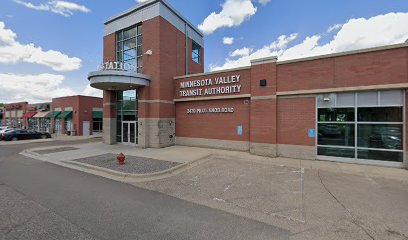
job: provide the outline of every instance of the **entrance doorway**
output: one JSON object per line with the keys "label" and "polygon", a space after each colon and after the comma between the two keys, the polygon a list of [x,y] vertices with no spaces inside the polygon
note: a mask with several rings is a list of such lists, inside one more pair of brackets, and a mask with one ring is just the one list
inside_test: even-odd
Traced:
{"label": "entrance doorway", "polygon": [[133,121],[126,121],[122,122],[122,144],[134,146],[138,144],[137,133],[137,122]]}

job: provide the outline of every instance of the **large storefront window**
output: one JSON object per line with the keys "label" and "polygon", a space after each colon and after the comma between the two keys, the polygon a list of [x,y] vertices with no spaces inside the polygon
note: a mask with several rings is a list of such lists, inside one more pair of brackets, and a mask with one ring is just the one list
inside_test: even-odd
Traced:
{"label": "large storefront window", "polygon": [[138,145],[138,101],[137,90],[129,90],[127,91],[117,91],[117,135],[117,141],[125,144],[134,145]]}
{"label": "large storefront window", "polygon": [[142,58],[143,54],[142,45],[143,41],[142,32],[142,25],[138,25],[131,28],[127,29],[117,32],[116,53],[116,60],[119,62],[127,63],[131,65],[136,67],[136,71],[141,74],[142,70]]}
{"label": "large storefront window", "polygon": [[403,130],[404,118],[403,120],[404,102],[404,96],[402,91],[396,90],[391,91],[380,91],[353,93],[346,93],[322,95],[317,97],[317,126],[318,130],[317,149],[318,156],[324,156],[340,158],[346,158],[381,161],[392,162],[403,162],[404,149],[403,142],[404,137]]}

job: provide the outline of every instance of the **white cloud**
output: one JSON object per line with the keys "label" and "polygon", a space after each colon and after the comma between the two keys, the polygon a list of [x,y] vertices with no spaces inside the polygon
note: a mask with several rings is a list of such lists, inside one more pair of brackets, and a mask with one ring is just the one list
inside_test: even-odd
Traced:
{"label": "white cloud", "polygon": [[54,0],[49,1],[46,3],[36,5],[22,0],[15,0],[13,1],[28,8],[41,11],[48,11],[68,17],[73,15],[75,11],[83,12],[84,13],[88,13],[92,11],[86,7],[86,6],[71,2],[68,1]]}
{"label": "white cloud", "polygon": [[24,75],[8,73],[0,73],[0,84],[1,88],[0,95],[0,102],[15,102],[22,101],[35,102],[50,101],[51,98],[71,95],[75,95],[75,92],[70,88],[63,86],[64,76],[60,75],[50,74],[46,73],[37,75]]}
{"label": "white cloud", "polygon": [[14,64],[20,62],[33,63],[43,65],[51,68],[56,71],[71,71],[80,69],[81,65],[81,59],[74,57],[70,57],[58,51],[52,50],[45,51],[40,47],[36,46],[33,44],[21,44],[16,40],[17,36],[12,30],[6,28],[5,24],[2,22],[0,22],[0,64]]}
{"label": "white cloud", "polygon": [[261,5],[265,5],[271,1],[272,0],[258,0],[258,1]]}
{"label": "white cloud", "polygon": [[250,54],[253,50],[253,49],[245,47],[243,47],[245,48],[237,49],[231,53],[230,54],[229,56],[232,57],[238,57],[249,56]]}
{"label": "white cloud", "polygon": [[408,38],[408,13],[389,13],[384,15],[380,15],[367,19],[363,18],[351,19],[342,25],[338,25],[331,30],[333,31],[337,28],[337,32],[328,43],[322,44],[319,42],[322,36],[318,34],[306,37],[299,43],[288,47],[289,44],[299,36],[296,33],[289,36],[282,35],[276,41],[253,52],[249,55],[244,55],[237,59],[230,57],[226,58],[225,62],[222,66],[210,65],[210,71],[246,66],[250,65],[250,60],[253,59],[271,56],[277,56],[279,61],[320,55],[360,49],[387,45],[401,43],[405,42]]}
{"label": "white cloud", "polygon": [[326,32],[329,33],[335,31],[339,29],[342,29],[340,28],[344,25],[342,24],[336,24],[334,25],[329,27]]}
{"label": "white cloud", "polygon": [[223,40],[223,44],[228,45],[232,45],[234,42],[234,38],[232,37],[224,37]]}
{"label": "white cloud", "polygon": [[257,9],[253,4],[251,0],[226,0],[222,5],[222,9],[219,13],[213,12],[203,21],[204,22],[197,27],[206,35],[211,34],[215,31],[220,28],[227,27],[232,27],[241,25],[244,21],[248,19],[256,13]]}
{"label": "white cloud", "polygon": [[136,2],[141,3],[149,1],[150,0],[136,0]]}
{"label": "white cloud", "polygon": [[98,89],[96,89],[92,87],[88,84],[82,93],[82,94],[86,96],[103,97],[103,91]]}

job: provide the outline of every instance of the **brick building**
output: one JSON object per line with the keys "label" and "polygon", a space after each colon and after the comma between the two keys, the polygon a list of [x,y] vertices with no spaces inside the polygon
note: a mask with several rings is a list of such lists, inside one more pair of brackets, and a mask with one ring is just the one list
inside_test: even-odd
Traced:
{"label": "brick building", "polygon": [[103,113],[102,102],[103,102],[101,98],[84,96],[77,95],[79,96],[71,96],[52,99],[52,110],[50,115],[53,132],[57,134],[65,134],[83,136],[92,135],[102,133],[102,111]]}
{"label": "brick building", "polygon": [[351,162],[401,167],[407,166],[406,153],[406,90],[408,86],[408,43],[280,62],[276,57],[251,60],[251,66],[215,72],[204,73],[204,48],[203,35],[164,0],[150,0],[108,20],[105,24],[104,49],[104,62],[100,70],[89,74],[91,86],[104,90],[104,141],[108,144],[119,143],[141,147],[153,147],[157,148],[175,145],[199,146],[246,151],[259,155]]}

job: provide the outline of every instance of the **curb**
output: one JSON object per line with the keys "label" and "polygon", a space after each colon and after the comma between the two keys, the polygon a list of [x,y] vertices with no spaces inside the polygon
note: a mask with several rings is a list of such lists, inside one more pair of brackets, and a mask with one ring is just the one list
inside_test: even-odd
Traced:
{"label": "curb", "polygon": [[30,149],[26,149],[19,153],[19,154],[27,157],[45,162],[64,167],[95,175],[100,176],[107,178],[124,182],[131,180],[140,182],[166,178],[182,172],[209,160],[213,158],[213,154],[207,155],[201,158],[196,159],[190,162],[181,164],[172,168],[168,169],[158,172],[143,174],[139,174],[125,173],[109,169],[88,164],[84,163],[76,162],[75,160],[63,161],[52,161],[46,156],[36,153]]}
{"label": "curb", "polygon": [[49,142],[56,141],[56,139],[50,138],[48,139],[43,139],[29,140],[11,141],[2,141],[0,142],[0,146],[20,145],[24,144],[37,143]]}

